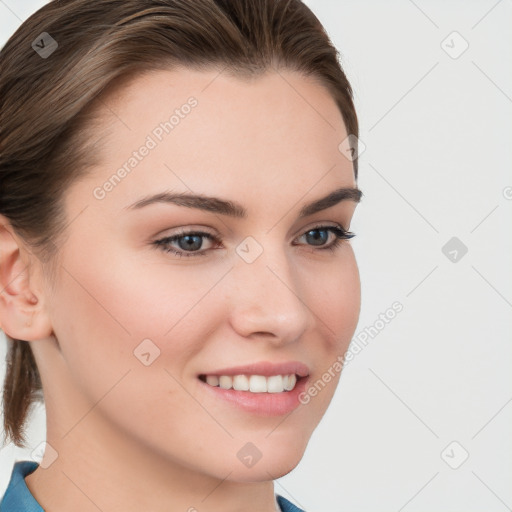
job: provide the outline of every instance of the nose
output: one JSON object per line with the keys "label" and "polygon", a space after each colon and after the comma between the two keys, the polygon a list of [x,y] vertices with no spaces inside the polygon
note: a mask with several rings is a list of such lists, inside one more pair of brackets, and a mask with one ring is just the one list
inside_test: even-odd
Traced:
{"label": "nose", "polygon": [[300,274],[282,248],[271,251],[267,246],[256,260],[251,263],[237,256],[234,267],[230,273],[228,298],[229,296],[230,319],[232,327],[240,336],[250,339],[264,339],[275,345],[282,345],[298,340],[314,320],[314,315],[307,303],[306,282],[300,279]]}

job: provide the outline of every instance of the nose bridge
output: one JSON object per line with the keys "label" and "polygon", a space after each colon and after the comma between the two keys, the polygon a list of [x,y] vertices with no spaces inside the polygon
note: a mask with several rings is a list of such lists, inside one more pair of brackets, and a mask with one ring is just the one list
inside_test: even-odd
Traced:
{"label": "nose bridge", "polygon": [[247,237],[237,248],[237,257],[232,274],[234,282],[231,309],[231,319],[234,328],[243,336],[249,336],[253,333],[260,333],[272,334],[281,342],[291,341],[299,337],[311,321],[311,313],[301,296],[302,284],[299,280],[298,273],[293,271],[292,264],[283,245],[277,242],[277,237],[268,237],[262,245],[251,237]]}

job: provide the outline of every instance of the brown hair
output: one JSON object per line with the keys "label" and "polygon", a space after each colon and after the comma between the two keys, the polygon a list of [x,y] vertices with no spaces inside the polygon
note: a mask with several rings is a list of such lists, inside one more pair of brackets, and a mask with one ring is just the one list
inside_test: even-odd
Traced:
{"label": "brown hair", "polygon": [[[340,65],[337,52],[316,16],[299,0],[55,0],[40,9],[21,25],[0,52],[0,211],[44,264],[50,276],[55,268],[59,244],[66,225],[62,205],[62,198],[67,186],[85,173],[88,167],[95,164],[94,123],[99,119],[95,114],[101,106],[101,92],[143,72],[182,65],[198,69],[216,68],[247,76],[257,75],[274,67],[295,70],[316,79],[329,90],[339,107],[348,133],[358,137],[358,124],[351,87]],[[41,379],[28,341],[8,338],[7,363],[3,397],[5,439],[23,447],[25,443],[24,427],[30,407],[41,391]],[[357,180],[357,158],[352,163]]]}

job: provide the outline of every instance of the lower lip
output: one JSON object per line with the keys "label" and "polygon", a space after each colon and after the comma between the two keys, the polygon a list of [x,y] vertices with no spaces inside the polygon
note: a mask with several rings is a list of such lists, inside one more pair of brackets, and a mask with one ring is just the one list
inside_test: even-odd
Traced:
{"label": "lower lip", "polygon": [[212,394],[216,397],[224,400],[236,407],[246,412],[262,416],[279,416],[289,414],[300,405],[299,396],[305,389],[308,378],[299,378],[293,390],[277,393],[270,393],[266,392],[260,393],[254,393],[247,391],[239,391],[232,389],[224,389],[217,386],[212,386],[200,380],[200,382],[206,389],[205,391]]}

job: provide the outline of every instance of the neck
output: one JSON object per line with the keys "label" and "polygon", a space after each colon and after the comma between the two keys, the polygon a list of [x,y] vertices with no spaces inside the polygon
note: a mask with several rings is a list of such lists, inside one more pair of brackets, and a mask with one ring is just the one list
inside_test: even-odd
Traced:
{"label": "neck", "polygon": [[241,510],[248,512],[274,512],[276,508],[273,480],[254,482],[237,482],[229,480],[229,473],[221,478],[206,474],[156,453],[148,446],[139,446],[125,434],[106,425],[97,417],[90,417],[67,435],[58,432],[50,423],[47,427],[47,443],[58,452],[58,457],[45,469],[51,460],[45,455],[39,468],[26,478],[28,488],[43,509],[58,512],[69,510],[77,512],[96,512],[100,511],[119,512],[138,512],[143,509],[159,512],[179,511],[188,512],[237,512]]}

